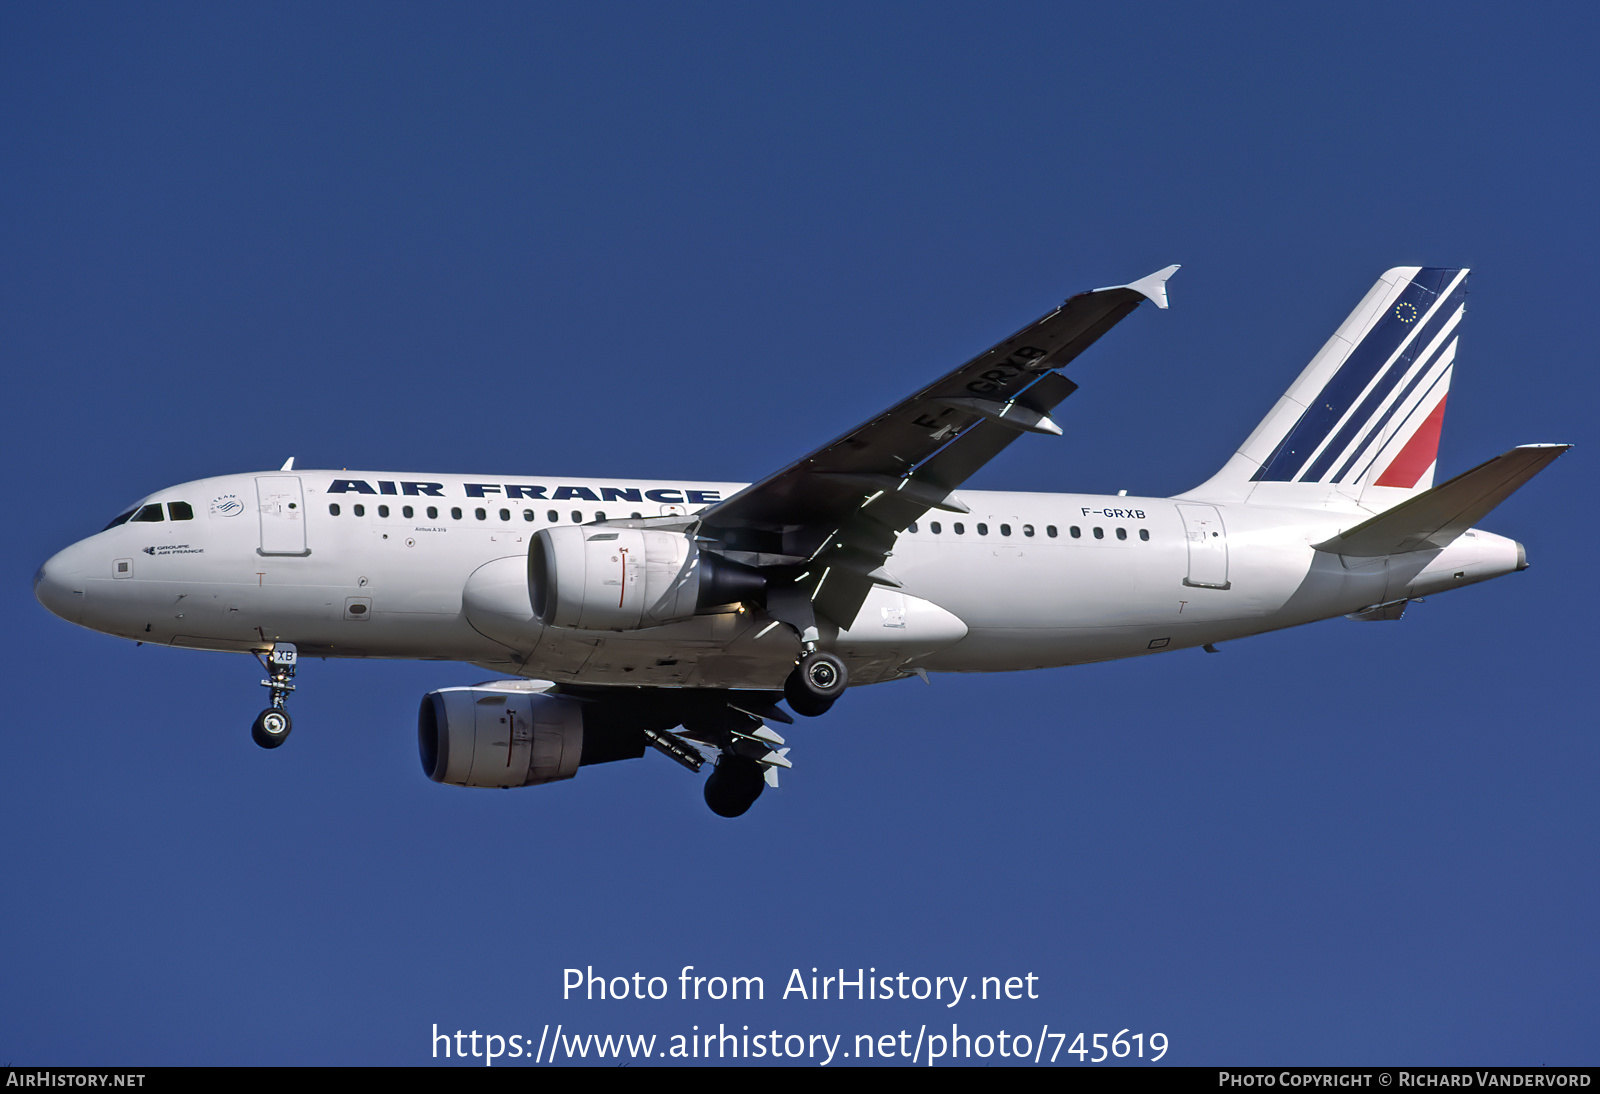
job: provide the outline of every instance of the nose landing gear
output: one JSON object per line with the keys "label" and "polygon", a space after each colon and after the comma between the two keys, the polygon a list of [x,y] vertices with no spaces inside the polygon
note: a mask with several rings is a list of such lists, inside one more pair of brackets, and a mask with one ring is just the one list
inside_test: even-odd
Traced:
{"label": "nose landing gear", "polygon": [[296,689],[291,682],[295,674],[297,662],[297,649],[291,643],[276,643],[263,663],[269,674],[269,679],[261,681],[261,685],[270,689],[271,705],[259,714],[252,726],[252,738],[258,746],[268,749],[276,748],[286,740],[292,730],[292,720],[285,708],[287,695]]}

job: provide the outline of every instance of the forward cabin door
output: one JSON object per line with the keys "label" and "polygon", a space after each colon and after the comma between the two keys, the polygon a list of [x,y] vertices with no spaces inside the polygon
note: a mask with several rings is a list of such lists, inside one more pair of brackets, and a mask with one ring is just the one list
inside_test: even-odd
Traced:
{"label": "forward cabin door", "polygon": [[1220,513],[1214,505],[1178,504],[1177,508],[1184,525],[1188,551],[1188,574],[1184,581],[1186,586],[1223,589],[1229,588],[1228,571],[1228,550],[1225,530]]}
{"label": "forward cabin door", "polygon": [[264,556],[306,556],[310,554],[305,534],[305,509],[300,477],[279,475],[256,477],[260,526],[260,554]]}

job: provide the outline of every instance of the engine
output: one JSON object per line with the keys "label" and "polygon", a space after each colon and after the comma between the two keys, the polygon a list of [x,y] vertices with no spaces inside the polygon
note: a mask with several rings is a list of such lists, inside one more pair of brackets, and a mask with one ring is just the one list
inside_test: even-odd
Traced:
{"label": "engine", "polygon": [[584,748],[583,704],[575,700],[536,693],[513,682],[499,685],[439,689],[424,696],[419,713],[419,748],[424,771],[433,781],[461,786],[506,788],[534,785],[571,778],[580,764]]}
{"label": "engine", "polygon": [[647,748],[647,733],[664,731],[694,717],[704,718],[721,712],[726,699],[690,691],[667,696],[625,688],[606,698],[577,698],[547,693],[552,685],[547,681],[499,680],[472,687],[447,688],[428,693],[422,700],[418,723],[420,756],[424,772],[434,781],[458,786],[504,788],[535,785],[572,778],[578,767],[638,758]]}
{"label": "engine", "polygon": [[541,530],[534,536],[529,553],[529,586],[535,615],[548,626],[595,630],[627,631],[678,622],[721,606],[759,598],[766,584],[760,572],[702,550],[690,536],[675,531],[589,526],[569,526]]}

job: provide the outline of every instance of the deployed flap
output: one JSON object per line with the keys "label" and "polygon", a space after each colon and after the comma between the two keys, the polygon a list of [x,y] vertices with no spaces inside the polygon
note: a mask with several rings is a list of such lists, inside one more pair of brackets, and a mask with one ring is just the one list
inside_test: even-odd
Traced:
{"label": "deployed flap", "polygon": [[732,548],[811,563],[796,579],[825,616],[844,627],[853,619],[898,533],[933,506],[962,511],[954,489],[1023,432],[1060,433],[1048,413],[1076,387],[1053,370],[1065,366],[1147,298],[1166,307],[1165,284],[1174,266],[1132,284],[1077,294],[1045,316],[895,406],[789,466],[713,506],[700,515],[701,534]]}
{"label": "deployed flap", "polygon": [[1429,548],[1444,548],[1570,447],[1566,445],[1526,445],[1514,449],[1398,505],[1326,541],[1315,545],[1316,549],[1352,557],[1378,557]]}

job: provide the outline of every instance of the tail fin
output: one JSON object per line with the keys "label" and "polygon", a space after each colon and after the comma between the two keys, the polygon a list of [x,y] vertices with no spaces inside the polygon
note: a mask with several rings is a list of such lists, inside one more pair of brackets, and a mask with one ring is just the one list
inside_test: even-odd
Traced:
{"label": "tail fin", "polygon": [[1467,269],[1400,267],[1386,271],[1219,474],[1182,497],[1259,504],[1382,511],[1432,486],[1445,403],[1465,304]]}

